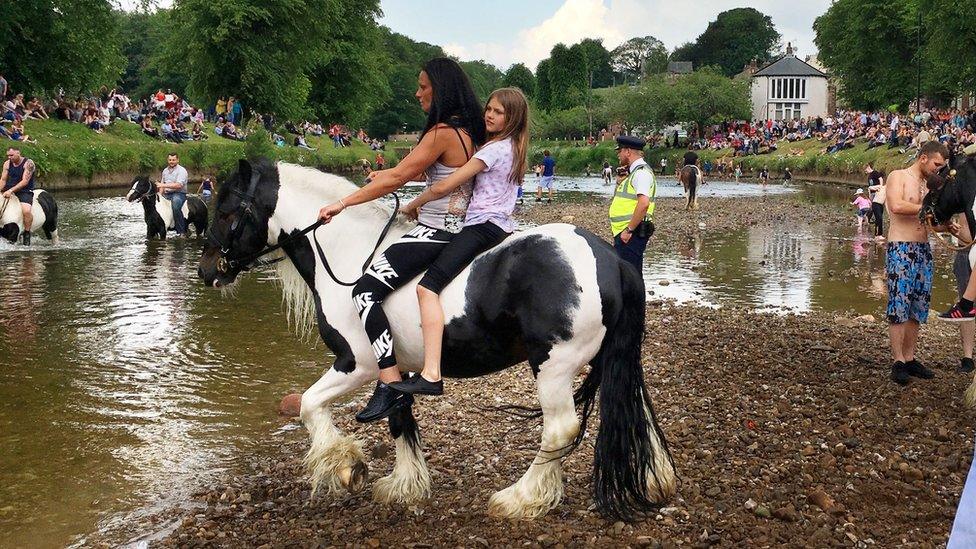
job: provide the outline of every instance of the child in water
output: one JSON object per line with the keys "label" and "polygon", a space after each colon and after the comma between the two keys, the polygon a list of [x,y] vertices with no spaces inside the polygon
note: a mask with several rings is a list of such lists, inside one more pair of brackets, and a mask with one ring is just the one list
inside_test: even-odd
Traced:
{"label": "child in water", "polygon": [[467,209],[463,228],[445,247],[420,281],[417,287],[424,341],[424,364],[422,372],[400,383],[391,385],[394,389],[411,394],[441,395],[444,391],[441,377],[441,358],[444,317],[439,294],[457,275],[481,253],[499,244],[514,231],[515,225],[512,215],[517,197],[517,191],[526,170],[526,157],[528,142],[528,106],[524,94],[516,88],[502,88],[492,93],[485,109],[485,122],[489,140],[470,160],[451,175],[433,185],[404,208],[405,215],[415,218],[421,205],[448,194],[474,176],[473,194]]}
{"label": "child in water", "polygon": [[851,205],[855,205],[857,209],[857,226],[859,230],[865,221],[868,213],[871,211],[871,201],[865,197],[863,189],[856,189],[855,198],[851,203]]}

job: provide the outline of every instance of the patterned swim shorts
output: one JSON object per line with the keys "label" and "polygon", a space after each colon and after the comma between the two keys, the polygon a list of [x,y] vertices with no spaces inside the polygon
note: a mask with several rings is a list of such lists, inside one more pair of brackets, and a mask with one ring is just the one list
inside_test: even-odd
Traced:
{"label": "patterned swim shorts", "polygon": [[891,242],[887,244],[886,265],[888,300],[886,314],[890,323],[898,324],[913,320],[922,323],[926,322],[929,309],[933,276],[933,262],[931,248],[928,242]]}

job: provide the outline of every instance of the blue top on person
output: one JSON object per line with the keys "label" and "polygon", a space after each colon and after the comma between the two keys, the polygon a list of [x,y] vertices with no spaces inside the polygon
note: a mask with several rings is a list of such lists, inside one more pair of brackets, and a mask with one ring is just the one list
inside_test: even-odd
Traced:
{"label": "blue top on person", "polygon": [[554,175],[554,170],[556,163],[555,159],[551,156],[545,155],[542,162],[543,166],[543,176],[550,177]]}

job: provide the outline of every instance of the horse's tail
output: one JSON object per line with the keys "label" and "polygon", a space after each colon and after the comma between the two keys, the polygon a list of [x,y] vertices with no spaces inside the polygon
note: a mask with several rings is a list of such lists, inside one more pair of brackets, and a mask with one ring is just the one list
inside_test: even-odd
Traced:
{"label": "horse's tail", "polygon": [[593,481],[594,500],[603,514],[626,520],[643,514],[673,496],[676,490],[676,474],[664,434],[658,424],[644,380],[641,362],[641,346],[645,331],[645,300],[643,280],[637,271],[621,263],[622,309],[615,322],[608,330],[600,350],[592,364],[592,371],[577,392],[587,391],[590,403],[584,402],[584,419],[592,401],[597,383],[600,389],[600,426],[595,446]]}
{"label": "horse's tail", "polygon": [[58,211],[58,207],[53,197],[48,192],[40,192],[37,197],[37,201],[41,207],[45,217],[45,222],[41,225],[47,239],[53,241],[56,245],[58,242],[57,227]]}

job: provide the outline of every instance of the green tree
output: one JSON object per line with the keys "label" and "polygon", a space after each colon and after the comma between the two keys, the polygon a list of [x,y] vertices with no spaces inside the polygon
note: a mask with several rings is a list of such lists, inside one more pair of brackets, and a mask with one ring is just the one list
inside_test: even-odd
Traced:
{"label": "green tree", "polygon": [[585,72],[587,76],[588,87],[593,88],[604,88],[612,85],[614,76],[611,64],[611,54],[603,45],[602,40],[588,38],[570,47],[571,51],[578,51],[582,55],[585,60]]}
{"label": "green tree", "polygon": [[403,35],[395,33],[384,27],[380,27],[380,37],[382,50],[387,53],[391,63],[386,75],[390,93],[389,98],[374,112],[367,122],[366,128],[370,135],[385,136],[402,131],[417,131],[425,125],[426,116],[415,97],[418,76],[423,66],[428,60],[445,55],[441,47],[414,41]]}
{"label": "green tree", "polygon": [[552,90],[550,82],[550,70],[552,62],[549,58],[539,62],[536,69],[536,99],[540,108],[547,110],[551,108],[552,102]]}
{"label": "green tree", "polygon": [[838,0],[814,22],[815,42],[819,50],[819,58],[840,81],[841,96],[855,109],[881,109],[893,104],[906,105],[915,97],[916,51],[916,11],[913,0]]}
{"label": "green tree", "polygon": [[726,77],[719,69],[707,67],[673,80],[660,76],[652,79],[647,83],[650,100],[655,106],[657,124],[668,125],[678,123],[695,123],[699,128],[731,119],[750,119],[752,110],[750,94],[751,82],[744,80],[736,80]]}
{"label": "green tree", "polygon": [[173,27],[167,38],[165,65],[172,69],[182,68],[189,75],[187,93],[197,103],[207,103],[219,96],[234,96],[242,100],[244,107],[261,112],[274,112],[282,118],[296,118],[306,113],[306,103],[311,87],[309,72],[330,55],[331,35],[344,21],[335,18],[346,0],[209,0],[178,0],[172,9]]}
{"label": "green tree", "polygon": [[720,13],[715,20],[710,23],[703,34],[699,36],[695,43],[693,62],[696,68],[707,66],[718,66],[726,76],[732,76],[740,72],[744,66],[754,58],[761,63],[770,59],[779,45],[780,37],[770,17],[753,8],[737,8]]}
{"label": "green tree", "polygon": [[309,106],[315,117],[326,122],[341,121],[353,127],[365,125],[373,113],[392,96],[391,85],[387,74],[391,61],[382,48],[382,35],[375,22],[379,12],[378,0],[345,0],[337,5],[338,12],[334,14],[335,19],[344,22],[330,31],[328,53],[319,59],[310,73],[312,85],[308,100]]}
{"label": "green tree", "polygon": [[[972,24],[972,16],[976,9],[976,0],[956,0],[952,2],[933,2],[924,4],[926,9],[923,13],[923,35],[925,40],[923,66],[923,75],[926,79],[929,92],[954,97],[969,93],[976,93],[976,65],[970,61],[976,58],[976,31]],[[971,60],[960,63],[955,60]],[[914,2],[918,10],[918,0]]]}
{"label": "green tree", "polygon": [[11,89],[27,93],[49,93],[61,88],[70,93],[90,91],[102,85],[112,85],[121,74],[125,61],[121,54],[117,19],[109,0],[11,0],[6,3],[0,17],[0,71],[8,81]]}
{"label": "green tree", "polygon": [[482,60],[470,61],[459,62],[459,64],[468,76],[477,95],[482,102],[486,102],[491,92],[503,86],[504,75],[498,68]]}
{"label": "green tree", "polygon": [[652,36],[630,38],[611,52],[611,60],[613,69],[622,74],[637,80],[644,74],[654,74],[664,72],[667,66],[668,54],[663,42]]}
{"label": "green tree", "polygon": [[119,13],[120,33],[122,37],[122,53],[128,62],[120,80],[122,87],[133,99],[145,97],[159,89],[172,89],[182,96],[185,92],[188,77],[184,71],[170,71],[161,62],[160,53],[169,29],[170,19],[169,10],[159,10],[154,12],[140,11]]}
{"label": "green tree", "polygon": [[697,47],[694,42],[687,42],[677,47],[676,47],[669,57],[669,61],[689,61],[694,62],[698,56]]}
{"label": "green tree", "polygon": [[584,104],[586,91],[588,87],[588,76],[586,70],[586,58],[580,49],[573,50],[562,44],[558,44],[551,49],[548,77],[550,90],[550,109],[561,110]]}
{"label": "green tree", "polygon": [[536,90],[536,82],[535,77],[530,70],[523,63],[516,63],[511,66],[505,74],[503,80],[503,86],[516,87],[520,89],[530,98],[534,98]]}
{"label": "green tree", "polygon": [[677,79],[670,79],[662,75],[649,77],[638,86],[619,86],[612,89],[606,99],[604,110],[605,115],[611,122],[620,123],[627,129],[657,127],[679,123],[689,123],[702,127],[729,119],[748,119],[751,115],[750,82],[728,79],[717,69],[706,68]]}

